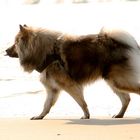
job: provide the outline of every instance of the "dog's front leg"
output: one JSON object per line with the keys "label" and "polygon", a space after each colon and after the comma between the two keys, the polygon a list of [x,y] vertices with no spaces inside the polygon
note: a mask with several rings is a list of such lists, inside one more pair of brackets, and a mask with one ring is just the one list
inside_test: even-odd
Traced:
{"label": "dog's front leg", "polygon": [[59,91],[56,89],[51,88],[47,89],[47,95],[46,100],[44,104],[44,107],[42,113],[38,116],[32,117],[31,120],[36,120],[43,119],[49,112],[51,108],[55,103],[59,95]]}

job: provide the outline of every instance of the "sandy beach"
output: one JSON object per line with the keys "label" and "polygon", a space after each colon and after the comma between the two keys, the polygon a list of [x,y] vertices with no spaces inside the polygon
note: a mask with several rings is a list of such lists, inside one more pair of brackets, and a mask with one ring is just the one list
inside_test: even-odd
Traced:
{"label": "sandy beach", "polygon": [[70,119],[49,119],[45,120],[31,121],[27,119],[0,119],[0,139],[3,140],[44,140],[48,139],[51,140],[68,140],[66,139],[73,140],[87,140],[85,139],[92,140],[138,140],[140,139],[140,135],[139,131],[140,127],[140,119],[134,118],[119,119],[99,118],[96,118],[88,120]]}

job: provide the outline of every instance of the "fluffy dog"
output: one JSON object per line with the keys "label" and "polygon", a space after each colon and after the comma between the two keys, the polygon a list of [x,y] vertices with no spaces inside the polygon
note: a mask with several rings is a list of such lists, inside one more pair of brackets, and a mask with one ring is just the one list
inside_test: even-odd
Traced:
{"label": "fluffy dog", "polygon": [[30,119],[43,119],[49,112],[51,108],[56,102],[58,97],[61,90],[64,90],[71,95],[74,99],[80,106],[84,113],[83,119],[90,119],[90,114],[87,105],[84,99],[83,93],[83,89],[84,85],[95,81],[100,78],[104,79],[121,100],[122,106],[121,110],[113,117],[118,118],[122,118],[129,104],[130,100],[129,92],[140,94],[140,49],[137,43],[133,37],[128,33],[124,31],[120,30],[110,30],[102,29],[99,34],[95,34],[79,36],[72,36],[58,32],[40,28],[36,28],[20,25],[20,29],[15,38],[15,42],[12,47],[6,50],[7,54],[11,57],[18,57],[21,65],[25,71],[30,72],[34,70],[38,71],[40,73],[41,81],[45,87],[47,91],[47,96],[42,113],[38,116],[34,117]]}

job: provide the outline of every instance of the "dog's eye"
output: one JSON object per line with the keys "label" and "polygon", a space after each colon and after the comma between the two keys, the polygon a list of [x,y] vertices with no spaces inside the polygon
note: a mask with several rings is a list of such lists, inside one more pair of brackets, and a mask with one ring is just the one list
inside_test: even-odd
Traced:
{"label": "dog's eye", "polygon": [[19,39],[24,41],[25,39],[25,37],[23,36]]}
{"label": "dog's eye", "polygon": [[15,40],[15,47],[17,45],[19,41],[17,40]]}
{"label": "dog's eye", "polygon": [[19,39],[19,43],[21,41],[27,41],[28,40],[28,36],[26,35],[21,35]]}

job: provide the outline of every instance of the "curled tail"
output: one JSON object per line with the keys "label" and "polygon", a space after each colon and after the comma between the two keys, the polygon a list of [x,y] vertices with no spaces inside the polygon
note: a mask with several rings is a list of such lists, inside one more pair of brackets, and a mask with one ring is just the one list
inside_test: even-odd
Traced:
{"label": "curled tail", "polygon": [[100,34],[105,34],[111,38],[115,40],[131,47],[135,48],[139,48],[139,46],[137,42],[134,37],[127,32],[123,30],[119,29],[109,29],[104,27],[100,30]]}

